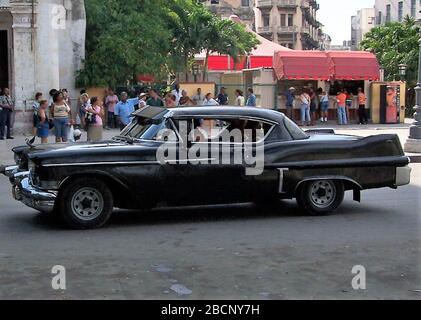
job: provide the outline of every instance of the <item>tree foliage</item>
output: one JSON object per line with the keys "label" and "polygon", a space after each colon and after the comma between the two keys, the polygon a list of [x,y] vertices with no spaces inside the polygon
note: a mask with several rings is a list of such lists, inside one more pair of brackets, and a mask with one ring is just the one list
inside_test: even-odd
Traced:
{"label": "tree foliage", "polygon": [[87,15],[86,51],[86,59],[84,63],[84,69],[78,73],[78,82],[83,86],[101,86],[123,84],[134,79],[135,75],[145,73],[161,74],[166,71],[164,67],[167,61],[166,56],[170,48],[171,32],[166,28],[165,16],[162,10],[155,10],[167,1],[161,0],[141,0],[133,1],[109,0],[105,3],[101,0],[85,0]]}
{"label": "tree foliage", "polygon": [[163,78],[170,73],[183,72],[187,74],[195,55],[204,51],[208,52],[212,51],[230,55],[236,58],[249,53],[258,43],[257,38],[242,25],[229,20],[222,20],[211,13],[207,8],[193,0],[137,0],[133,1],[115,0],[104,1],[98,0],[86,0],[87,22],[86,57],[83,69],[78,72],[77,81],[79,86],[103,86],[130,83],[134,82],[136,75],[144,73],[154,75],[158,78]]}
{"label": "tree foliage", "polygon": [[404,64],[408,65],[407,78],[411,84],[416,81],[418,66],[419,42],[419,28],[415,23],[414,18],[406,17],[402,23],[396,22],[373,28],[370,32],[366,34],[361,44],[362,49],[372,51],[376,54],[380,64],[384,68],[386,80],[399,80],[399,64]]}

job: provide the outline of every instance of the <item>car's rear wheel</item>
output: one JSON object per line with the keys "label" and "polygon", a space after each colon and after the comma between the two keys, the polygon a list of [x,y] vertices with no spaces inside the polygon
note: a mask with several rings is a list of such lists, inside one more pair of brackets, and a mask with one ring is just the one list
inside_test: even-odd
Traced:
{"label": "car's rear wheel", "polygon": [[317,180],[313,181],[308,181],[303,183],[300,187],[297,194],[297,201],[300,208],[310,215],[326,215],[336,210],[343,202],[345,191],[343,182],[334,180]]}
{"label": "car's rear wheel", "polygon": [[73,181],[62,190],[62,194],[60,206],[60,215],[67,226],[77,229],[87,229],[98,228],[104,225],[109,219],[113,210],[113,197],[111,192],[107,185],[102,181],[94,178],[90,179],[82,178]]}

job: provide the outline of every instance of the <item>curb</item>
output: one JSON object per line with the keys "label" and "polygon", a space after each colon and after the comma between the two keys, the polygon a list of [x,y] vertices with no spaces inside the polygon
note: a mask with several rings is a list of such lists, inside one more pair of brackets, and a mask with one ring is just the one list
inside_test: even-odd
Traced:
{"label": "curb", "polygon": [[409,157],[411,161],[411,163],[417,163],[415,164],[419,163],[417,164],[421,163],[421,154],[419,155],[409,155]]}

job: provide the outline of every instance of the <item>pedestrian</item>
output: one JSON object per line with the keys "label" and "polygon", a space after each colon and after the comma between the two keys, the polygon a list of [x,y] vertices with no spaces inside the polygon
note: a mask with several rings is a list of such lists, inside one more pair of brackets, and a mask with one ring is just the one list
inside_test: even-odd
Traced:
{"label": "pedestrian", "polygon": [[248,97],[246,105],[248,107],[257,107],[257,99],[255,93],[254,95],[254,90],[251,88],[249,88],[248,91]]}
{"label": "pedestrian", "polygon": [[182,97],[182,90],[180,88],[180,84],[178,83],[176,83],[174,87],[174,90],[172,90],[171,94],[175,96],[176,98],[176,106],[179,106],[181,97]]}
{"label": "pedestrian", "polygon": [[[43,94],[39,92],[37,92],[35,96],[35,98],[34,102],[32,106],[33,110],[33,135],[36,135],[37,131],[38,123],[38,118],[39,120],[38,114],[40,107],[40,103],[43,99]],[[47,103],[48,105],[48,100]]]}
{"label": "pedestrian", "polygon": [[226,92],[226,88],[224,87],[223,87],[220,89],[220,93],[218,95],[216,100],[221,106],[228,105],[229,102],[229,98]]}
{"label": "pedestrian", "polygon": [[103,132],[103,118],[105,114],[103,106],[101,101],[96,97],[91,97],[91,105],[86,109],[87,113],[87,140],[90,142],[98,142],[102,140]]}
{"label": "pedestrian", "polygon": [[196,95],[193,96],[192,99],[195,105],[200,106],[202,106],[204,102],[205,98],[205,97],[202,93],[202,89],[200,88],[198,88],[196,92]]}
{"label": "pedestrian", "polygon": [[38,108],[36,116],[37,118],[37,129],[36,133],[37,137],[41,139],[41,143],[43,144],[47,144],[48,143],[48,139],[50,127],[50,123],[49,121],[48,114],[49,102],[46,100],[41,100],[39,104],[39,108]]}
{"label": "pedestrian", "polygon": [[179,106],[194,106],[195,104],[193,100],[189,97],[187,92],[186,90],[182,90],[182,96],[179,102]]}
{"label": "pedestrian", "polygon": [[320,121],[323,122],[328,122],[328,118],[329,100],[329,96],[327,92],[323,91],[321,95],[320,102],[321,100],[321,116]]}
{"label": "pedestrian", "polygon": [[358,94],[359,112],[359,122],[361,125],[368,124],[368,119],[366,110],[365,105],[366,107],[366,97],[364,93],[362,88],[358,88]]}
{"label": "pedestrian", "polygon": [[245,100],[243,91],[239,89],[238,88],[235,92],[236,98],[236,106],[244,107],[245,105]]}
{"label": "pedestrian", "polygon": [[14,139],[11,133],[12,123],[12,117],[14,110],[14,102],[10,94],[10,90],[8,88],[4,88],[1,96],[0,97],[0,140],[5,140],[5,126],[6,128],[6,139]]}
{"label": "pedestrian", "polygon": [[294,120],[293,111],[294,113],[295,97],[295,93],[296,89],[294,87],[290,87],[285,94],[286,100],[286,114],[289,119]]}
{"label": "pedestrian", "polygon": [[63,93],[64,101],[70,108],[71,106],[71,100],[68,90],[65,88],[60,91]]}
{"label": "pedestrian", "polygon": [[52,116],[54,120],[55,135],[56,139],[56,143],[64,143],[68,142],[68,135],[69,127],[71,124],[71,109],[64,100],[64,95],[60,92],[56,92],[53,98]]}
{"label": "pedestrian", "polygon": [[78,114],[80,120],[80,124],[83,129],[86,129],[85,116],[86,118],[86,110],[91,104],[90,98],[88,94],[85,91],[80,97],[80,103],[79,107]]}
{"label": "pedestrian", "polygon": [[117,119],[114,113],[115,111],[115,107],[119,100],[113,88],[109,88],[108,91],[107,96],[105,100],[105,105],[107,112],[107,128],[117,128]]}
{"label": "pedestrian", "polygon": [[301,115],[301,124],[302,126],[309,125],[311,124],[310,107],[311,100],[310,96],[307,92],[306,88],[304,88],[302,93],[300,96],[301,105],[300,109]]}
{"label": "pedestrian", "polygon": [[49,111],[51,116],[51,111],[53,107],[53,98],[56,93],[59,92],[57,89],[51,89],[49,92]]}
{"label": "pedestrian", "polygon": [[347,96],[344,89],[343,89],[338,93],[337,98],[337,105],[338,121],[339,125],[346,125],[348,122],[347,114],[346,113],[346,102]]}
{"label": "pedestrian", "polygon": [[141,109],[147,106],[147,102],[146,102],[148,97],[147,93],[141,93],[139,96],[139,103],[137,107],[137,109]]}
{"label": "pedestrian", "polygon": [[346,110],[347,120],[350,121],[350,109],[352,108],[353,102],[353,97],[354,99],[352,92],[349,91],[345,89],[346,99]]}
{"label": "pedestrian", "polygon": [[212,93],[208,93],[207,95],[206,93],[205,99],[203,103],[203,106],[217,106],[219,105],[217,101],[214,98],[213,100],[213,96]]}
{"label": "pedestrian", "polygon": [[315,91],[312,89],[311,88],[309,92],[310,100],[310,115],[311,121],[310,125],[314,127],[316,119],[317,115],[317,110],[319,103],[319,98]]}
{"label": "pedestrian", "polygon": [[168,93],[165,98],[165,107],[170,109],[171,108],[176,108],[177,106],[177,98],[174,94],[170,93]]}
{"label": "pedestrian", "polygon": [[163,99],[159,96],[158,91],[155,89],[150,89],[149,92],[149,98],[146,102],[148,106],[159,107],[164,107],[164,103]]}
{"label": "pedestrian", "polygon": [[139,98],[128,99],[128,95],[126,92],[122,92],[121,95],[121,101],[118,102],[115,108],[115,112],[114,112],[118,119],[120,130],[122,130],[130,123],[132,119],[131,115],[135,110],[135,105],[139,105]]}

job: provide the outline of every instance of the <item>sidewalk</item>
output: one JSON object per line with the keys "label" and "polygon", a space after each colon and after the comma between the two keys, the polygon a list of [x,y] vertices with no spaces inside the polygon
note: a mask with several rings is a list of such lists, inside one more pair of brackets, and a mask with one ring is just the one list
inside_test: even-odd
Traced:
{"label": "sidewalk", "polygon": [[[334,123],[322,124],[318,123],[315,127],[303,127],[304,130],[323,128],[333,128],[337,134],[356,135],[365,137],[373,135],[386,134],[397,134],[403,146],[408,138],[410,124],[386,125],[357,125],[339,126]],[[25,141],[28,137],[30,140],[33,136],[27,135],[28,136],[20,135],[13,140],[8,140],[0,141],[0,164],[14,164],[13,155],[11,149],[16,146],[25,145]],[[104,140],[109,139],[118,134],[119,130],[104,130],[103,136]],[[409,154],[409,155],[414,163],[421,163],[421,154]],[[80,141],[86,141],[86,132],[84,132]],[[55,139],[52,135],[49,138],[49,143],[54,143]]]}

